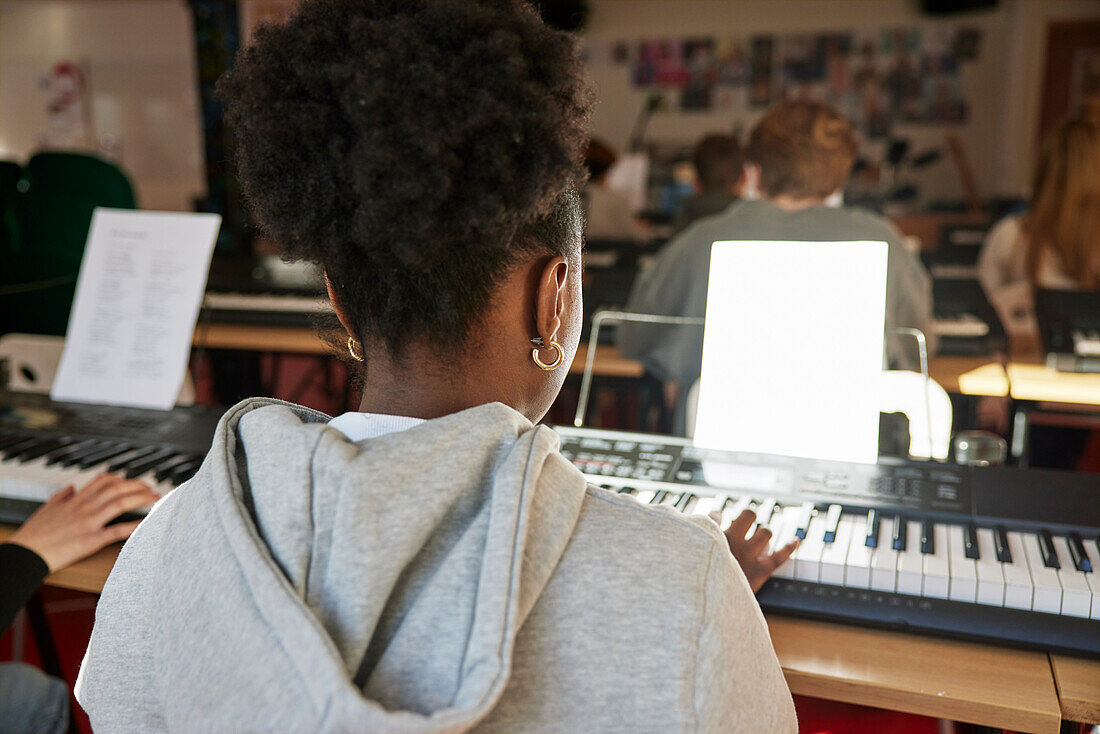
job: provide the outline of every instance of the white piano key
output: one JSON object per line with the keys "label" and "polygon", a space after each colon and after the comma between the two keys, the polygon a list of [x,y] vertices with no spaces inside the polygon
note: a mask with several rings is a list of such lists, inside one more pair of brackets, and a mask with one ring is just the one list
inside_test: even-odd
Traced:
{"label": "white piano key", "polygon": [[743,496],[732,502],[727,503],[722,512],[722,518],[721,527],[723,531],[727,530],[735,519],[740,516],[741,513],[748,508],[753,498],[747,496]]}
{"label": "white piano key", "polygon": [[1091,594],[1091,607],[1090,618],[1100,620],[1100,549],[1096,540],[1091,538],[1085,540],[1083,544],[1093,570],[1084,574],[1086,582],[1089,586]]}
{"label": "white piano key", "polygon": [[[800,513],[799,508],[787,506],[782,508],[778,511],[779,519],[776,524],[775,533],[773,537],[773,551],[794,540],[797,518]],[[774,572],[775,577],[795,579],[795,559],[793,553],[791,558]]]}
{"label": "white piano key", "polygon": [[977,578],[977,590],[976,599],[977,603],[998,606],[1004,606],[1005,590],[1005,580],[1002,565],[996,558],[995,543],[992,530],[988,528],[977,528],[978,547],[980,558],[975,561],[975,566]]}
{"label": "white piano key", "polygon": [[1062,615],[1089,618],[1092,598],[1091,590],[1083,572],[1078,571],[1072,562],[1067,540],[1062,536],[1054,536],[1053,540],[1056,552],[1058,556],[1061,568],[1056,571],[1063,590],[1061,611]]}
{"label": "white piano key", "polygon": [[1032,609],[1036,611],[1057,614],[1061,613],[1062,591],[1061,583],[1058,577],[1057,571],[1044,565],[1043,557],[1036,534],[1029,532],[1021,534],[1026,557],[1033,582],[1033,604]]}
{"label": "white piano key", "polygon": [[774,498],[767,498],[760,503],[755,510],[758,518],[752,523],[746,537],[751,537],[761,525],[766,527],[769,523],[775,511],[777,503]]}
{"label": "white piano key", "polygon": [[866,546],[866,525],[867,519],[865,515],[852,518],[851,533],[845,567],[845,586],[856,588],[866,589],[870,587],[872,550]]}
{"label": "white piano key", "polygon": [[923,554],[923,578],[922,595],[926,597],[946,599],[949,597],[950,583],[950,570],[948,544],[948,526],[941,523],[935,523],[933,531],[934,554]]}
{"label": "white piano key", "polygon": [[1017,532],[1007,532],[1008,547],[1013,562],[1001,564],[1005,580],[1005,592],[1004,603],[1005,607],[1027,610],[1032,609],[1033,601],[1033,582],[1031,577],[1021,534]]}
{"label": "white piano key", "polygon": [[816,516],[811,519],[807,530],[807,534],[791,558],[795,561],[795,576],[796,580],[820,582],[820,565],[821,557],[824,547],[823,539],[825,526],[823,517]]}
{"label": "white piano key", "polygon": [[[836,525],[836,533],[834,541],[825,545],[821,554],[820,567],[820,583],[843,586],[845,582],[845,567],[852,530],[852,517],[843,514]],[[823,526],[828,527],[829,523],[827,518]]]}
{"label": "white piano key", "polygon": [[892,592],[896,591],[896,580],[898,552],[893,549],[889,541],[893,534],[894,517],[883,517],[881,521],[878,547],[873,552],[871,558],[871,575],[870,588],[879,591]]}
{"label": "white piano key", "polygon": [[907,541],[905,550],[898,552],[896,590],[901,593],[919,596],[922,591],[923,569],[923,555],[920,551],[921,523],[917,521],[907,521]]}
{"label": "white piano key", "polygon": [[720,510],[726,498],[720,495],[701,495],[692,509],[692,514],[706,516],[711,512],[716,510]]}
{"label": "white piano key", "polygon": [[656,495],[656,490],[644,489],[636,492],[633,496],[640,504],[648,504],[653,500]]}
{"label": "white piano key", "polygon": [[949,599],[972,603],[976,602],[977,580],[975,561],[965,556],[964,527],[957,525],[947,525],[949,570],[951,576],[949,594]]}

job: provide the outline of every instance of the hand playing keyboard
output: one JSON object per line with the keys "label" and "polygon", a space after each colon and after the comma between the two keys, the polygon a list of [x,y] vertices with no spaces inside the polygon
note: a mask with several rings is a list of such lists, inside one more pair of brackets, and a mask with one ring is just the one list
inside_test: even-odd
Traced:
{"label": "hand playing keyboard", "polygon": [[[797,538],[771,553],[768,549],[773,533],[766,527],[756,524],[756,514],[749,508],[739,514],[724,532],[731,551],[741,567],[754,593],[758,591],[772,574],[788,560],[801,541]],[[754,532],[746,537],[750,529],[755,526]]]}
{"label": "hand playing keyboard", "polygon": [[123,514],[156,502],[159,498],[145,482],[124,479],[116,475],[102,474],[94,479],[78,492],[71,485],[56,493],[28,518],[6,542],[21,545],[35,552],[45,561],[52,573],[92,554],[111,543],[127,538],[136,528],[140,521],[124,522],[111,525],[106,524]]}

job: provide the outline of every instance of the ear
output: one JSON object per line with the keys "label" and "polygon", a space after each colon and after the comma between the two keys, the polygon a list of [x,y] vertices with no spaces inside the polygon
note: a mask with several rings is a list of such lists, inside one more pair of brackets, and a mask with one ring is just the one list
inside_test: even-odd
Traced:
{"label": "ear", "polygon": [[558,256],[550,259],[543,267],[538,276],[535,298],[535,316],[537,333],[547,342],[558,339],[558,333],[562,325],[562,315],[565,307],[566,285],[569,272],[569,264],[565,257]]}
{"label": "ear", "polygon": [[324,280],[327,292],[338,319],[345,330],[351,336],[358,339],[354,332],[350,326],[350,322],[342,305],[337,296],[333,285],[325,272],[324,276]]}

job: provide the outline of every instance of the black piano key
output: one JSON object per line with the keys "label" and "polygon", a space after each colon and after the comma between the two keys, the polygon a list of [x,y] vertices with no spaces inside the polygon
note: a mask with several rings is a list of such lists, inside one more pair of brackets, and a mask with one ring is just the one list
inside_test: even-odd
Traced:
{"label": "black piano key", "polygon": [[176,468],[171,474],[169,479],[173,485],[177,486],[191,478],[201,465],[201,460],[196,460],[184,464]]}
{"label": "black piano key", "polygon": [[657,490],[654,495],[649,504],[656,505],[661,504],[665,498],[669,493],[665,490]]}
{"label": "black piano key", "polygon": [[814,508],[812,503],[804,503],[801,508],[800,517],[795,532],[796,537],[802,540],[806,539],[807,532],[813,513]]}
{"label": "black piano key", "polygon": [[1008,541],[1006,528],[1001,526],[994,529],[995,552],[998,561],[1002,563],[1012,563],[1013,561],[1011,552]]}
{"label": "black piano key", "polygon": [[682,512],[687,513],[697,500],[697,497],[693,494],[689,492],[686,492],[681,495],[680,499],[676,502],[675,507]]}
{"label": "black piano key", "polygon": [[[173,471],[185,463],[201,460],[200,456],[190,454],[188,455],[178,455],[158,465],[155,470],[155,479],[159,482],[165,481]],[[626,492],[626,489],[620,489],[620,493]]]}
{"label": "black piano key", "polygon": [[832,543],[835,541],[842,513],[842,509],[840,505],[833,504],[829,506],[826,516],[826,522],[823,539],[825,543]]}
{"label": "black piano key", "polygon": [[139,449],[135,449],[132,453],[122,456],[116,461],[110,464],[107,469],[109,473],[123,472],[133,464],[143,459],[158,450],[155,446],[148,446]]}
{"label": "black piano key", "polygon": [[12,459],[13,454],[17,453],[24,448],[34,445],[43,439],[31,436],[25,436],[20,440],[12,443],[4,450],[2,455],[4,460]]}
{"label": "black piano key", "polygon": [[148,455],[136,463],[131,464],[125,469],[124,476],[128,479],[136,478],[152,469],[166,460],[176,456],[175,450],[170,449],[162,449]]}
{"label": "black piano key", "polygon": [[926,519],[922,521],[921,528],[920,550],[922,554],[935,554],[934,529],[934,522]]}
{"label": "black piano key", "polygon": [[633,495],[636,491],[631,487],[623,486],[618,489],[618,493],[622,494]]}
{"label": "black piano key", "polygon": [[6,433],[0,436],[0,451],[5,451],[14,445],[25,441],[31,437],[26,434],[20,433]]}
{"label": "black piano key", "polygon": [[90,468],[119,455],[124,454],[133,450],[132,446],[128,444],[110,444],[110,445],[85,455],[81,458],[74,460],[75,457],[71,457],[61,462],[63,466],[77,465],[81,469],[86,469]]}
{"label": "black piano key", "polygon": [[56,463],[63,457],[74,452],[91,446],[95,441],[88,439],[82,440],[74,440],[56,448],[48,452],[44,455],[46,465],[51,465]]}
{"label": "black piano key", "polygon": [[895,516],[894,528],[892,542],[892,549],[899,551],[904,551],[907,547],[907,521],[902,516]]}
{"label": "black piano key", "polygon": [[978,546],[977,529],[974,524],[969,523],[964,526],[964,554],[966,558],[977,560],[981,558]]}
{"label": "black piano key", "polygon": [[76,463],[80,458],[107,447],[114,444],[110,441],[101,439],[91,439],[89,440],[68,448],[67,450],[59,450],[48,455],[47,465],[60,464],[63,466],[70,466]]}
{"label": "black piano key", "polygon": [[11,452],[7,458],[24,463],[40,456],[58,447],[61,444],[57,437],[46,437],[28,444],[25,444],[20,448]]}
{"label": "black piano key", "polygon": [[1043,529],[1039,531],[1038,537],[1041,552],[1043,556],[1044,565],[1049,568],[1060,569],[1060,564],[1053,542],[1052,536],[1048,530]]}
{"label": "black piano key", "polygon": [[1078,571],[1087,573],[1093,571],[1090,561],[1086,553],[1082,538],[1079,533],[1072,532],[1067,535],[1067,543],[1074,566]]}
{"label": "black piano key", "polygon": [[868,511],[867,522],[867,532],[865,542],[865,546],[871,548],[877,548],[881,522],[881,515],[877,510],[873,509]]}

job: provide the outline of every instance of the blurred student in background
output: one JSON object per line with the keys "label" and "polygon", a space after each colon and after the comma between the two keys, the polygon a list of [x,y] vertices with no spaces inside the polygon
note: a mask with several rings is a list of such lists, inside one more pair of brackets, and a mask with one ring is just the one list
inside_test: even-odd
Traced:
{"label": "blurred student in background", "polygon": [[630,240],[643,241],[650,237],[648,231],[635,217],[628,199],[624,194],[607,186],[608,173],[618,158],[615,152],[604,142],[594,138],[589,143],[585,156],[585,163],[589,173],[589,180],[582,193],[582,201],[586,224],[586,238],[593,240]]}
{"label": "blurred student in background", "polygon": [[684,200],[681,205],[681,209],[674,223],[674,232],[679,233],[699,219],[721,213],[739,199],[745,176],[743,151],[736,138],[730,135],[712,134],[704,137],[695,148],[692,159],[696,175],[696,194]]}
{"label": "blurred student in background", "polygon": [[1028,209],[1024,214],[1007,217],[995,226],[986,238],[978,262],[978,278],[1009,332],[1016,338],[1034,339],[1038,336],[1033,311],[1033,291],[1035,287],[1062,289],[1100,289],[1100,124],[1083,119],[1071,119],[1060,124],[1046,140],[1034,175],[1032,193]]}
{"label": "blurred student in background", "polygon": [[[626,311],[696,317],[705,315],[711,245],[718,240],[756,240],[833,241],[872,240],[888,242],[886,326],[916,327],[930,337],[931,309],[931,280],[918,259],[904,248],[902,234],[885,218],[869,212],[828,204],[837,201],[847,182],[857,151],[857,141],[848,121],[831,108],[818,102],[789,101],[772,108],[751,131],[745,154],[744,198],[716,216],[700,220],[665,245],[655,262],[636,280]],[[685,390],[699,378],[702,349],[702,328],[625,324],[619,327],[619,344],[625,356],[640,360],[657,378],[676,381]],[[916,348],[902,339],[887,338],[887,354],[892,366],[916,367]]]}

